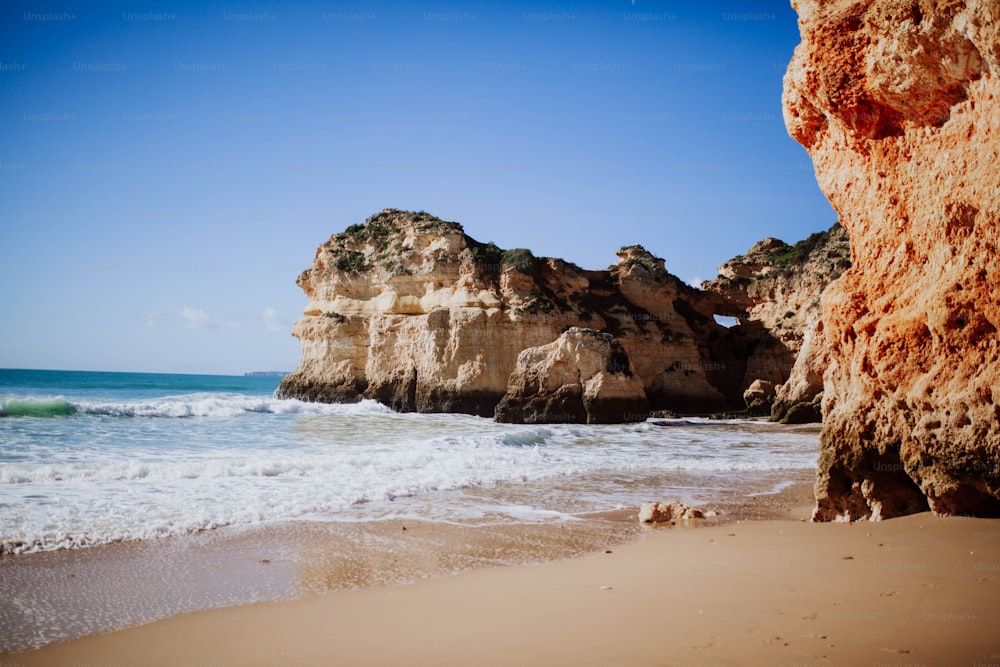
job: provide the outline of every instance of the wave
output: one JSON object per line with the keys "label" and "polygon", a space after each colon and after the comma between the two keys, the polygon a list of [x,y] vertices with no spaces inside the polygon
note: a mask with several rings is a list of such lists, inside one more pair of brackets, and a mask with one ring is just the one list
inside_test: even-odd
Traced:
{"label": "wave", "polygon": [[181,418],[203,417],[230,418],[249,413],[321,415],[334,414],[391,414],[391,409],[373,400],[366,400],[351,404],[329,404],[304,402],[296,399],[279,399],[271,397],[256,397],[239,394],[200,393],[143,400],[119,401],[74,401],[59,397],[40,398],[32,397],[15,397],[0,400],[0,417],[62,417],[79,414],[118,417]]}
{"label": "wave", "polygon": [[0,486],[9,504],[0,508],[0,554],[82,547],[125,540],[165,537],[229,525],[249,525],[313,516],[329,517],[372,502],[389,501],[443,491],[482,487],[510,481],[522,482],[566,474],[575,469],[538,449],[506,446],[497,435],[449,436],[413,440],[393,447],[370,445],[317,448],[293,452],[265,448],[230,450],[208,456],[172,451],[153,458],[94,457],[50,463],[16,462],[0,466]]}
{"label": "wave", "polygon": [[[543,512],[579,507],[581,498],[597,507],[642,496],[663,497],[664,484],[711,490],[773,473],[775,469],[815,469],[815,435],[766,430],[756,425],[717,428],[661,428],[651,423],[620,425],[507,425],[464,415],[397,414],[379,403],[325,404],[279,399],[264,394],[203,392],[148,398],[133,394],[89,395],[86,401],[70,396],[0,394],[0,408],[27,416],[43,413],[55,418],[0,421],[0,466],[0,553],[51,550],[182,534],[222,526],[247,526],[298,519],[347,520],[410,511],[446,518],[514,512],[507,506],[522,505]],[[339,415],[331,418],[257,418],[259,413],[274,415]]]}
{"label": "wave", "polygon": [[74,405],[62,398],[56,397],[54,398],[11,398],[0,401],[0,417],[57,417],[75,414],[78,410]]}
{"label": "wave", "polygon": [[551,435],[551,431],[544,429],[519,431],[506,434],[501,438],[501,443],[508,446],[515,447],[531,447],[545,442],[547,438]]}

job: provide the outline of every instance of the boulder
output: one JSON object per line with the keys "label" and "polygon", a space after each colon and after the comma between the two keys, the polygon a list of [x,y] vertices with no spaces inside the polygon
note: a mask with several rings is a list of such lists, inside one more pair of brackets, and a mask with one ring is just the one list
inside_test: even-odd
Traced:
{"label": "boulder", "polygon": [[772,404],[774,400],[776,392],[776,386],[773,382],[757,379],[748,387],[743,396],[748,410],[754,414],[770,413]]}
{"label": "boulder", "polygon": [[676,501],[666,504],[655,502],[642,504],[639,513],[639,523],[646,524],[665,523],[670,522],[705,518],[705,513],[700,509],[691,507],[682,502]]}
{"label": "boulder", "polygon": [[618,423],[644,421],[648,417],[650,410],[643,386],[621,344],[609,334],[581,328],[570,328],[550,344],[526,349],[519,354],[516,366],[508,381],[506,393],[496,408],[495,419],[500,422],[525,423]]}

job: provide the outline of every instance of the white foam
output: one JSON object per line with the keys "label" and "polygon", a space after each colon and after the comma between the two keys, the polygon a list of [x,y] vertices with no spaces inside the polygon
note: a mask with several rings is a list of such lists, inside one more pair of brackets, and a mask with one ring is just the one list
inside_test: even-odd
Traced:
{"label": "white foam", "polygon": [[[555,507],[546,493],[501,502],[489,492],[494,485],[556,485],[563,496],[588,495],[593,506],[617,507],[614,497],[601,502],[603,480],[655,480],[683,474],[716,476],[815,467],[815,436],[783,432],[753,432],[737,424],[658,427],[647,424],[613,426],[553,425],[516,427],[469,416],[397,414],[374,402],[330,405],[237,395],[194,394],[141,401],[75,403],[82,414],[59,420],[4,420],[2,437],[29,445],[0,452],[0,550],[19,552],[65,548],[173,535],[226,525],[248,525],[301,518],[347,518],[363,503],[378,504],[408,498],[425,499],[399,511],[422,511],[436,518],[504,515],[527,521],[554,520],[564,512],[562,500]],[[32,437],[31,433],[50,434],[62,428],[59,437]],[[164,419],[117,419],[148,416]]]}
{"label": "white foam", "polygon": [[279,399],[271,397],[255,397],[237,394],[203,393],[153,399],[146,401],[101,402],[79,401],[69,402],[77,411],[88,414],[122,417],[152,417],[175,418],[204,417],[230,418],[248,413],[333,415],[342,414],[391,413],[391,409],[373,400],[366,400],[350,404],[332,404],[305,402],[295,399]]}
{"label": "white foam", "polygon": [[795,482],[788,480],[783,480],[773,485],[769,490],[748,494],[748,496],[753,497],[767,495],[776,495],[780,493],[791,486]]}

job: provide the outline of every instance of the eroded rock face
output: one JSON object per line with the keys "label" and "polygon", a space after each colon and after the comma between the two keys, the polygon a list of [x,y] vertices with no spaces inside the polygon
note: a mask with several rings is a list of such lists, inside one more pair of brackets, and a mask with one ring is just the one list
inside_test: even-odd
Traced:
{"label": "eroded rock face", "polygon": [[280,396],[341,403],[372,397],[399,411],[460,412],[490,416],[508,389],[508,380],[523,350],[548,345],[573,326],[610,334],[624,350],[652,408],[707,413],[738,404],[745,362],[727,330],[714,322],[719,297],[689,287],[665,270],[662,262],[637,245],[621,249],[617,263],[605,271],[588,271],[558,259],[534,257],[528,250],[502,250],[467,237],[460,226],[426,214],[387,209],[321,244],[311,266],[297,280],[310,301],[292,333],[302,341],[301,364],[280,383]]}
{"label": "eroded rock face", "polygon": [[775,397],[777,387],[773,382],[757,379],[746,390],[743,395],[748,411],[752,414],[757,415],[766,413],[770,413]]}
{"label": "eroded rock face", "polygon": [[645,503],[641,505],[638,517],[639,523],[648,524],[662,523],[706,518],[706,514],[700,509],[689,506],[682,502],[677,501],[669,503]]}
{"label": "eroded rock face", "polygon": [[818,320],[820,296],[830,282],[840,276],[850,265],[850,245],[845,231],[839,223],[828,230],[816,233],[792,245],[771,237],[755,244],[743,255],[731,259],[719,267],[719,277],[704,284],[704,288],[722,295],[734,308],[733,314],[742,322],[758,321],[791,351],[797,353],[802,344],[805,332],[813,321]]}
{"label": "eroded rock face", "polygon": [[645,421],[650,411],[643,385],[621,344],[612,335],[581,328],[570,328],[550,344],[523,350],[518,357],[516,366],[509,378],[506,393],[495,410],[495,420],[502,422],[525,423],[619,423]]}
{"label": "eroded rock face", "polygon": [[952,2],[797,0],[802,38],[785,77],[783,103],[787,129],[811,154],[819,184],[837,210],[851,240],[854,264],[823,296],[823,331],[830,353],[823,403],[824,418],[814,520],[884,518],[929,508],[941,514],[1000,515],[1000,411],[998,391],[1000,304],[1000,238],[1000,6],[993,0],[956,0]]}
{"label": "eroded rock face", "polygon": [[734,258],[719,267],[719,277],[703,284],[705,289],[720,295],[729,307],[727,314],[735,316],[749,337],[757,341],[748,359],[744,381],[747,391],[757,380],[779,386],[777,396],[766,400],[756,399],[750,410],[758,411],[768,404],[772,419],[788,423],[802,423],[821,420],[820,405],[823,390],[822,377],[829,362],[824,353],[824,339],[811,334],[821,325],[821,296],[826,287],[850,266],[850,246],[842,225],[836,224],[827,231],[816,233],[792,246],[772,237],[759,242],[742,255]]}
{"label": "eroded rock face", "polygon": [[773,421],[789,424],[802,424],[822,421],[823,376],[830,363],[829,349],[823,331],[823,321],[817,316],[805,333],[788,380],[778,388],[771,407],[771,417]]}

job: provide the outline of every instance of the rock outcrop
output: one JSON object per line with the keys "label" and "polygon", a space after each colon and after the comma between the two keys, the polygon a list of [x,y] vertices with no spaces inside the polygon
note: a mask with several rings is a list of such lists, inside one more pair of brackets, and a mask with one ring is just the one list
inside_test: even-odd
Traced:
{"label": "rock outcrop", "polygon": [[765,399],[752,392],[755,405],[747,407],[754,412],[769,411],[773,420],[788,423],[802,423],[822,420],[819,408],[823,390],[822,377],[828,363],[823,339],[814,333],[821,325],[820,297],[827,286],[851,265],[849,241],[842,225],[836,224],[827,231],[816,233],[792,246],[772,237],[758,242],[745,254],[734,258],[719,267],[719,277],[702,285],[705,289],[720,295],[729,308],[724,314],[735,316],[741,328],[758,341],[748,361],[744,381],[747,391],[757,381],[778,386],[777,395]]}
{"label": "rock outcrop", "polygon": [[830,354],[826,339],[823,333],[823,321],[818,315],[806,331],[788,379],[784,384],[778,387],[770,409],[771,420],[789,424],[802,424],[822,421],[823,376],[830,363]]}
{"label": "rock outcrop", "polygon": [[644,421],[651,411],[643,386],[621,344],[612,335],[588,329],[570,328],[550,344],[520,351],[515,368],[508,379],[507,391],[495,411],[495,420],[502,422],[525,423],[615,423]]}
{"label": "rock outcrop", "polygon": [[[522,351],[550,345],[572,326],[609,334],[623,349],[652,409],[706,413],[742,404],[742,383],[752,341],[715,323],[713,316],[720,306],[720,297],[690,287],[666,271],[662,261],[637,245],[621,249],[617,263],[605,271],[588,271],[558,259],[534,257],[528,250],[503,250],[468,237],[460,225],[425,214],[387,209],[321,244],[311,266],[297,280],[310,301],[292,333],[302,341],[301,364],[281,381],[279,396],[343,403],[372,397],[399,411],[458,412],[490,416],[508,390],[508,381]],[[617,383],[614,374],[601,377]]]}
{"label": "rock outcrop", "polygon": [[830,286],[823,297],[823,331],[830,357],[823,399],[823,421],[814,520],[884,518],[930,509],[941,514],[1000,515],[1000,300],[1000,8],[994,0],[795,0],[802,39],[784,77],[784,119],[790,134],[810,152],[820,187],[830,199],[851,239],[854,266]]}
{"label": "rock outcrop", "polygon": [[767,238],[755,244],[743,255],[735,257],[719,267],[719,277],[702,285],[704,289],[719,293],[733,308],[732,313],[740,323],[760,322],[779,342],[796,354],[801,346],[805,332],[813,321],[818,320],[820,296],[830,282],[851,266],[849,239],[839,222],[826,231],[816,233],[792,245],[774,238]]}
{"label": "rock outcrop", "polygon": [[747,407],[751,414],[755,414],[770,413],[776,394],[777,387],[773,382],[757,379],[750,385],[744,393],[743,397]]}
{"label": "rock outcrop", "polygon": [[650,524],[683,521],[706,518],[706,514],[700,509],[689,506],[682,502],[677,501],[669,503],[645,503],[640,506],[638,518],[639,523]]}

